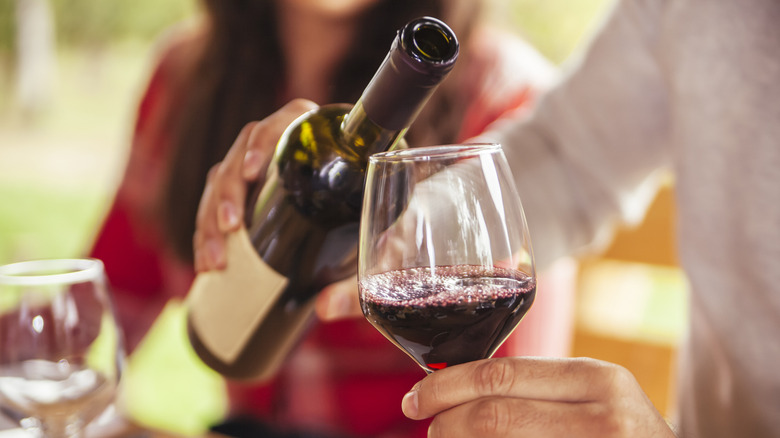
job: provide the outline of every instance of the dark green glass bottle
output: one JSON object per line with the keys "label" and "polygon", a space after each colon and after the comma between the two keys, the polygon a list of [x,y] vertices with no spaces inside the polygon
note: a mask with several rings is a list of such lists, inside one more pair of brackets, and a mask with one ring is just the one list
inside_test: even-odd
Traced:
{"label": "dark green glass bottle", "polygon": [[[243,308],[242,304],[260,297],[268,303],[253,323],[252,331],[229,358],[215,353],[217,345],[208,346],[201,336],[205,330],[218,330],[220,324],[229,324],[242,319],[220,315],[221,321],[200,322],[197,327],[190,321],[188,333],[195,351],[206,364],[226,377],[234,379],[264,379],[274,375],[312,318],[314,298],[319,290],[330,283],[347,278],[356,272],[357,241],[365,172],[369,155],[398,147],[406,131],[436,88],[451,70],[458,56],[459,48],[456,36],[446,24],[435,18],[423,17],[412,21],[399,30],[384,61],[356,104],[336,104],[323,106],[302,116],[286,130],[278,145],[264,185],[250,200],[248,206],[247,231],[267,275],[248,291],[217,291],[236,308],[235,312],[253,312],[253,308]],[[263,294],[246,301],[246,293]]]}

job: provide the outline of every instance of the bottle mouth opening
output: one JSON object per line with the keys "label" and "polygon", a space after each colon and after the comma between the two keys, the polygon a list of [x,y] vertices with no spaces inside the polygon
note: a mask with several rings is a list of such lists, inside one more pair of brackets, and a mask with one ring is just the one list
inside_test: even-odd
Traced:
{"label": "bottle mouth opening", "polygon": [[429,17],[423,17],[415,21],[410,27],[409,32],[404,39],[407,46],[416,57],[432,62],[446,62],[451,60],[458,54],[458,43],[454,33],[448,26],[439,20]]}

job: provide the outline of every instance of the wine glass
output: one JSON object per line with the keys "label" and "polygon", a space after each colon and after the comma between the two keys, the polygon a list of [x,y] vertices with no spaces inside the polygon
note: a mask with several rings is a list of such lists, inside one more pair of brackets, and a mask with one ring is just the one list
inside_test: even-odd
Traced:
{"label": "wine glass", "polygon": [[360,232],[358,278],[362,311],[370,323],[410,356],[427,372],[470,361],[491,357],[519,323],[532,304],[537,290],[532,249],[522,206],[508,164],[499,144],[465,144],[408,149],[375,154],[369,159]]}
{"label": "wine glass", "polygon": [[116,325],[113,307],[109,299],[102,261],[94,259],[49,259],[23,262],[0,266],[0,412],[36,436],[48,438],[82,437],[86,425],[112,404],[117,389],[124,352],[119,330]]}

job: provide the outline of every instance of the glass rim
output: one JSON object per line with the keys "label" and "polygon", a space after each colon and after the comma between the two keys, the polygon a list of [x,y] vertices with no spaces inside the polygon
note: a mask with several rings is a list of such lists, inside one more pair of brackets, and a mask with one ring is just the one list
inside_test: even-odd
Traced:
{"label": "glass rim", "polygon": [[500,143],[464,143],[460,144],[451,144],[408,148],[376,153],[370,156],[369,161],[372,163],[381,161],[388,162],[413,161],[427,161],[433,159],[456,159],[476,156],[487,153],[492,153],[502,150]]}
{"label": "glass rim", "polygon": [[72,284],[100,278],[103,271],[103,264],[100,260],[92,258],[64,258],[62,259],[43,259],[18,262],[0,266],[0,285],[33,285],[56,284]]}

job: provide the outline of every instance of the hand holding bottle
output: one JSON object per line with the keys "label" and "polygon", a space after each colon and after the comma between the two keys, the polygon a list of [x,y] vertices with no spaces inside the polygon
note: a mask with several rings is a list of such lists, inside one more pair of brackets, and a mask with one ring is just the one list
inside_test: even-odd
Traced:
{"label": "hand holding bottle", "polygon": [[369,155],[402,146],[404,134],[433,92],[451,70],[458,56],[458,41],[447,24],[431,17],[420,17],[400,28],[382,64],[355,104],[331,104],[311,110],[312,103],[298,100],[264,120],[245,126],[224,161],[211,171],[196,221],[195,246],[197,276],[188,295],[188,334],[193,348],[204,363],[230,379],[261,380],[272,377],[308,326],[315,309],[315,298],[323,287],[351,276],[356,268],[357,233],[362,199],[363,180]]}
{"label": "hand holding bottle", "polygon": [[[265,119],[247,124],[236,139],[223,161],[214,166],[209,174],[197,214],[197,226],[194,238],[195,270],[199,272],[226,268],[225,241],[227,233],[236,231],[241,225],[241,219],[245,213],[248,185],[256,181],[262,183],[275,146],[285,129],[301,115],[318,107],[312,101],[297,99],[290,102]],[[317,298],[316,308],[317,314],[321,319],[336,319],[350,317],[363,318],[358,299],[356,275],[327,286]]]}
{"label": "hand holding bottle", "polygon": [[260,121],[251,122],[244,127],[227,154],[224,160],[213,167],[209,173],[199,207],[196,220],[196,231],[193,239],[195,270],[199,272],[225,268],[225,239],[227,234],[237,230],[241,225],[247,198],[248,184],[256,182],[262,184],[276,145],[284,130],[297,118],[304,113],[317,107],[315,103],[302,99],[297,99],[290,102],[268,117]]}

